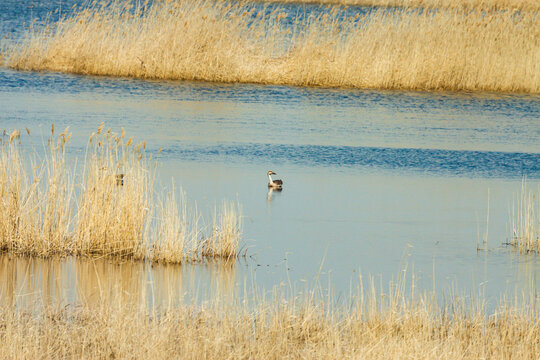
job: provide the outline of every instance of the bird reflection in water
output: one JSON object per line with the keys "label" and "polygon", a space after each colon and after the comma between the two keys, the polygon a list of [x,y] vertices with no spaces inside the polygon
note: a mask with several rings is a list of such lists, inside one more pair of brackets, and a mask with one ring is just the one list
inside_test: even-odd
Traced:
{"label": "bird reflection in water", "polygon": [[282,188],[273,188],[269,187],[268,189],[267,198],[267,202],[269,203],[271,202],[273,198],[273,192],[280,193],[282,192]]}

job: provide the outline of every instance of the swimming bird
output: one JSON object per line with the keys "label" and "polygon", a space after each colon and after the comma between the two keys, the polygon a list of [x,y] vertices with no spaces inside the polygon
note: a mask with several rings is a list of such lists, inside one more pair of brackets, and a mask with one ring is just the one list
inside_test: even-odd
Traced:
{"label": "swimming bird", "polygon": [[267,174],[269,178],[268,188],[278,189],[282,189],[283,181],[278,179],[274,180],[272,179],[271,175],[277,175],[277,174],[270,170]]}

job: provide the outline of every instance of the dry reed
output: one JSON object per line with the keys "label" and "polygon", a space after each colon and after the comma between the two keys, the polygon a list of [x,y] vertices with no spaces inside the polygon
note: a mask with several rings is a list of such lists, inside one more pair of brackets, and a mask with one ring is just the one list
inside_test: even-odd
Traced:
{"label": "dry reed", "polygon": [[540,354],[540,322],[534,311],[534,305],[501,305],[498,311],[489,316],[482,303],[465,303],[460,297],[443,306],[437,304],[432,295],[411,296],[395,293],[389,297],[371,290],[368,295],[359,294],[350,304],[341,305],[316,299],[310,295],[291,298],[276,295],[270,301],[255,297],[253,305],[245,305],[244,301],[225,305],[217,299],[206,305],[181,305],[162,312],[149,310],[136,304],[102,304],[92,308],[86,306],[55,308],[29,313],[6,306],[0,307],[0,352],[4,357],[13,359],[72,358],[223,359],[455,359],[537,359]]}
{"label": "dry reed", "polygon": [[512,220],[511,225],[512,231],[510,244],[516,248],[521,252],[533,252],[540,253],[540,185],[536,193],[528,188],[524,179],[521,190],[514,200],[512,208]]}
{"label": "dry reed", "polygon": [[540,2],[533,0],[265,0],[270,1],[288,3],[302,3],[331,4],[361,6],[391,7],[414,8],[440,8],[463,9],[480,9],[484,10],[509,9],[535,11],[540,10]]}
{"label": "dry reed", "polygon": [[363,15],[350,16],[345,10],[334,6],[319,16],[299,16],[291,19],[284,10],[258,11],[248,3],[216,3],[203,0],[180,1],[166,1],[135,7],[129,2],[117,1],[104,5],[92,5],[44,29],[31,31],[26,40],[4,49],[4,64],[18,70],[47,70],[73,73],[144,78],[340,87],[398,89],[498,91],[540,93],[540,18],[538,12],[459,10],[375,10]]}
{"label": "dry reed", "polygon": [[241,210],[238,204],[227,202],[223,202],[220,212],[217,208],[214,211],[213,223],[211,235],[202,243],[200,249],[202,256],[210,258],[218,257],[228,259],[235,258],[239,247],[239,240],[242,230],[242,223],[240,214]]}
{"label": "dry reed", "polygon": [[10,136],[2,139],[0,151],[0,249],[12,252],[43,256],[72,251],[72,244],[69,230],[71,222],[71,211],[73,188],[73,182],[65,162],[65,145],[70,136],[66,130],[56,138],[50,137],[43,161],[36,165],[34,160],[29,164],[24,164],[18,146],[20,134],[16,129]]}
{"label": "dry reed", "polygon": [[[105,256],[125,257],[171,263],[202,259],[206,257],[231,259],[238,257],[239,222],[241,217],[235,204],[224,205],[218,232],[215,225],[205,238],[205,229],[198,229],[199,214],[196,208],[189,210],[194,219],[188,224],[184,195],[177,204],[174,190],[157,196],[166,199],[159,211],[154,194],[155,163],[145,153],[145,143],[134,144],[132,139],[125,140],[124,130],[120,136],[103,128],[103,123],[96,133],[90,136],[80,182],[75,183],[76,168],[66,166],[65,149],[70,137],[67,130],[55,137],[54,127],[42,160],[38,161],[36,154],[31,154],[32,163],[27,162],[19,147],[20,133],[15,130],[10,136],[3,136],[0,151],[0,249],[11,253],[42,256],[61,255]],[[153,217],[159,212],[158,218]]]}
{"label": "dry reed", "polygon": [[77,226],[75,232],[78,252],[82,254],[116,254],[120,256],[129,256],[141,258],[145,256],[148,236],[144,232],[148,230],[148,222],[151,217],[153,182],[152,168],[146,162],[146,158],[142,152],[142,143],[135,147],[131,139],[124,142],[124,130],[120,136],[113,135],[109,129],[104,133],[101,126],[97,133],[91,135],[84,169],[81,200],[78,206],[77,219]]}
{"label": "dry reed", "polygon": [[161,201],[161,207],[157,241],[152,244],[152,258],[155,262],[170,263],[181,262],[182,258],[188,253],[192,257],[196,257],[201,253],[197,250],[201,245],[200,239],[201,237],[199,225],[200,215],[196,208],[188,209],[184,191],[179,191],[179,197],[173,185],[171,191],[165,195],[165,199]]}

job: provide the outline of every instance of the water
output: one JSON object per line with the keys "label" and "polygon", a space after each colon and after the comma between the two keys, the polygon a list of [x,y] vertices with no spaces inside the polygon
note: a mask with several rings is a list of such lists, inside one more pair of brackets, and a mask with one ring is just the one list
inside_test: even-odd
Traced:
{"label": "water", "polygon": [[[519,191],[524,175],[533,187],[540,181],[540,95],[512,94],[384,91],[153,81],[0,70],[0,129],[29,128],[33,137],[23,136],[23,146],[39,149],[53,122],[58,130],[68,126],[74,135],[68,151],[75,156],[82,154],[88,135],[103,121],[116,132],[125,127],[128,136],[147,141],[149,151],[159,158],[159,183],[168,187],[172,179],[186,191],[188,199],[208,214],[224,199],[239,200],[244,212],[244,245],[248,246],[248,257],[234,264],[200,264],[168,267],[85,259],[44,260],[4,257],[0,258],[1,301],[18,304],[95,302],[118,297],[163,305],[197,297],[201,302],[218,294],[234,297],[243,294],[243,287],[270,290],[274,287],[298,288],[319,281],[319,285],[346,296],[361,274],[372,275],[384,285],[406,270],[414,274],[419,287],[443,294],[453,289],[467,295],[482,292],[490,299],[533,288],[537,292],[540,258],[535,255],[521,255],[506,246],[513,196]],[[30,16],[23,2],[3,2],[2,28],[15,29]],[[266,172],[271,169],[285,182],[283,192],[268,192]],[[57,2],[42,2],[41,8],[54,9]],[[486,230],[488,243],[482,243]]]}

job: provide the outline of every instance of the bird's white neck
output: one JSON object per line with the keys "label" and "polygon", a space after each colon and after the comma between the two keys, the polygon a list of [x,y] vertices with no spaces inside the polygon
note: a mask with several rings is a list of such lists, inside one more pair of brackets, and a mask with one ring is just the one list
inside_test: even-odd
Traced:
{"label": "bird's white neck", "polygon": [[271,183],[273,183],[273,180],[270,174],[268,174],[270,184]]}

